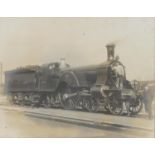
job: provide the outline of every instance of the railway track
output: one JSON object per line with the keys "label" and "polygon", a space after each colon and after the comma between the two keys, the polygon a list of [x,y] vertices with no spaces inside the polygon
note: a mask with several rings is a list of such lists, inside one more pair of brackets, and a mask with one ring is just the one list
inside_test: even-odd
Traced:
{"label": "railway track", "polygon": [[32,118],[40,119],[45,120],[61,122],[77,125],[82,126],[84,126],[101,130],[111,130],[125,133],[132,132],[139,132],[139,134],[145,134],[153,132],[153,128],[148,126],[149,124],[150,123],[146,121],[148,120],[143,120],[143,126],[140,126],[136,125],[136,120],[139,121],[141,120],[138,118],[131,118],[127,117],[115,116],[108,115],[97,113],[91,113],[79,111],[74,111],[57,109],[53,109],[35,108],[26,107],[14,106],[7,106],[1,105],[1,109],[5,110],[6,111],[12,111],[22,113],[26,116]]}

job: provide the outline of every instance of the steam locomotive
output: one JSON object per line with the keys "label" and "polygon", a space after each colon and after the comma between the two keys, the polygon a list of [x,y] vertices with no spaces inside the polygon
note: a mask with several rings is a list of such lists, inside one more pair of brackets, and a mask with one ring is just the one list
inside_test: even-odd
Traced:
{"label": "steam locomotive", "polygon": [[[96,65],[81,67],[74,68],[65,63],[64,59],[61,60],[61,63],[55,62],[47,64],[40,66],[27,66],[23,68],[18,68],[14,70],[8,71],[5,72],[5,89],[8,96],[12,103],[16,104],[27,105],[50,107],[60,107],[66,109],[80,109],[92,112],[96,112],[102,109],[106,110],[115,115],[119,115],[122,114],[124,105],[125,104],[128,113],[137,114],[141,109],[142,105],[138,96],[134,90],[130,83],[126,78],[125,68],[123,64],[119,61],[119,57],[115,58],[114,51],[115,45],[111,44],[107,44],[107,61],[103,63]],[[121,75],[117,74],[121,72]]]}

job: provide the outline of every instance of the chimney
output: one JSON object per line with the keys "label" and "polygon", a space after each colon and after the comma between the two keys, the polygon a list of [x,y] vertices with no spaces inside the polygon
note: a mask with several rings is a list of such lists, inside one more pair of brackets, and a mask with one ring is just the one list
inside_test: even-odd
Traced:
{"label": "chimney", "polygon": [[106,45],[107,51],[107,60],[109,61],[114,59],[115,52],[114,54],[114,52],[115,44],[108,44]]}
{"label": "chimney", "polygon": [[60,61],[60,66],[61,68],[65,68],[66,66],[66,62],[65,58],[61,58]]}

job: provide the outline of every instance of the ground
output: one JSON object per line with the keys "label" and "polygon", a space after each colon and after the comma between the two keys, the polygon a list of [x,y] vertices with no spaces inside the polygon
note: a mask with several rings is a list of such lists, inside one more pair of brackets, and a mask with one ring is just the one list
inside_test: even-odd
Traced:
{"label": "ground", "polygon": [[6,97],[2,96],[0,98],[0,137],[32,137],[36,138],[37,137],[154,137],[154,120],[149,120],[144,112],[135,117],[119,116],[114,116],[109,114],[103,113],[92,113],[80,111],[72,111],[60,109],[31,108],[31,107],[16,106],[11,104],[7,101]]}

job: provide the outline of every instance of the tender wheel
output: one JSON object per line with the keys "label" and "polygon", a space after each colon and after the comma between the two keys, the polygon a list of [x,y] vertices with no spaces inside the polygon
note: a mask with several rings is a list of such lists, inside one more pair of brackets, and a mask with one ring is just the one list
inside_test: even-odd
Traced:
{"label": "tender wheel", "polygon": [[116,115],[120,115],[122,113],[123,109],[123,103],[117,99],[115,98],[113,98],[113,99],[109,101],[108,106],[110,113]]}
{"label": "tender wheel", "polygon": [[54,107],[55,103],[55,99],[53,95],[50,97],[50,107]]}
{"label": "tender wheel", "polygon": [[9,95],[7,98],[7,100],[8,100],[10,104],[15,104],[14,101],[14,96],[13,95]]}
{"label": "tender wheel", "polygon": [[140,99],[135,100],[137,101],[130,102],[129,109],[129,113],[130,111],[132,115],[137,115],[142,109],[143,105]]}
{"label": "tender wheel", "polygon": [[98,108],[98,105],[95,101],[95,100],[90,97],[84,97],[83,100],[83,104],[85,109],[90,112],[97,112]]}
{"label": "tender wheel", "polygon": [[55,101],[54,102],[54,97],[50,95],[46,95],[48,96],[45,96],[42,102],[44,107],[46,108],[50,108],[54,105]]}
{"label": "tender wheel", "polygon": [[43,103],[43,107],[48,108],[52,107],[51,106],[50,96],[48,95],[46,96],[45,96],[42,102]]}
{"label": "tender wheel", "polygon": [[31,101],[30,100],[29,95],[25,95],[23,99],[24,105],[31,105]]}
{"label": "tender wheel", "polygon": [[14,104],[19,104],[18,96],[17,95],[13,95],[12,98],[13,105]]}

